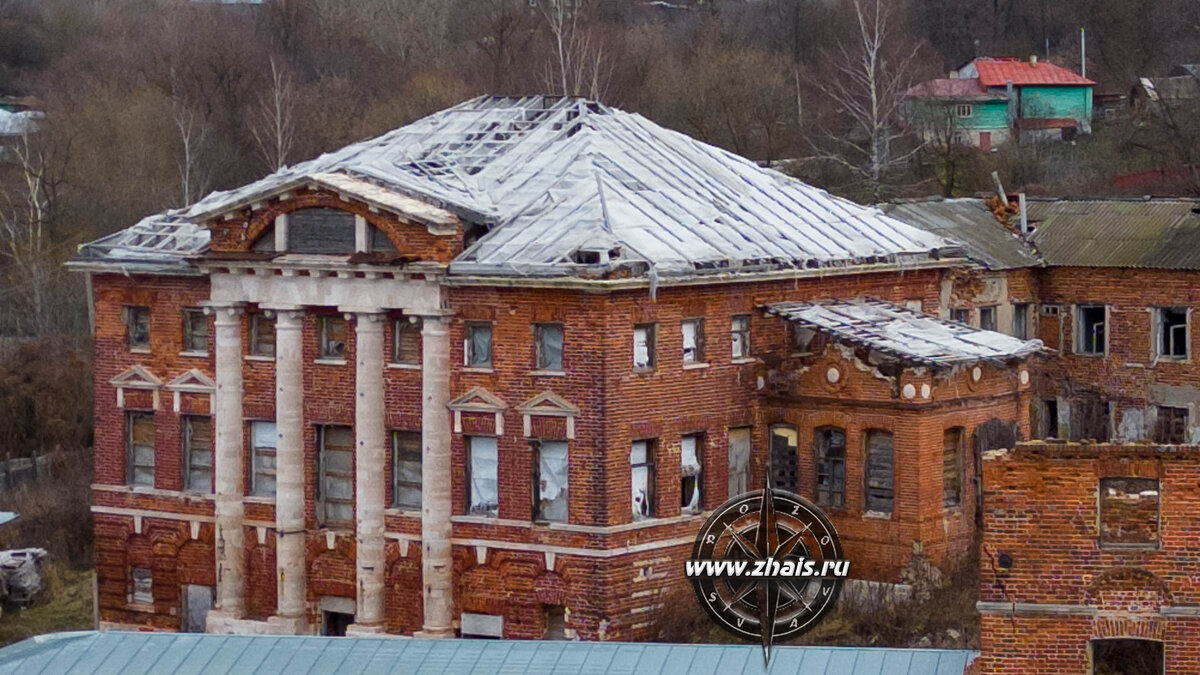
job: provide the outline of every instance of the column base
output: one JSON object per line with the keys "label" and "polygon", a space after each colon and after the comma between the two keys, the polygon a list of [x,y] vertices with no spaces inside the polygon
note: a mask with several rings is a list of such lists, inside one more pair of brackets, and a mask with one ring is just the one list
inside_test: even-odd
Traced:
{"label": "column base", "polygon": [[455,634],[453,628],[430,628],[426,627],[421,630],[414,633],[412,637],[423,639],[433,639],[454,638]]}
{"label": "column base", "polygon": [[288,617],[277,615],[273,615],[268,618],[266,623],[273,628],[270,633],[284,635],[308,635],[313,634],[309,624],[305,618],[301,617]]}
{"label": "column base", "polygon": [[375,624],[371,625],[354,623],[348,626],[345,633],[347,637],[380,637],[389,635],[386,631],[383,624]]}
{"label": "column base", "polygon": [[305,635],[311,633],[307,622],[301,618],[288,618],[273,616],[265,620],[248,619],[239,617],[217,610],[213,610],[208,613],[206,621],[206,632],[215,634],[238,635]]}

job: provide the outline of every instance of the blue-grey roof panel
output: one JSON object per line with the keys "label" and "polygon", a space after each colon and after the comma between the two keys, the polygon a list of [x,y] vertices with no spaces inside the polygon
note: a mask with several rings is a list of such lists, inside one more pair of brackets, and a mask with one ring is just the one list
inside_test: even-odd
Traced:
{"label": "blue-grey roof panel", "polygon": [[[260,675],[273,672],[297,675],[324,673],[379,675],[462,673],[501,675],[532,673],[575,675],[630,675],[687,674],[757,675],[764,672],[761,646],[750,644],[710,645],[671,645],[644,643],[599,643],[556,641],[429,640],[401,638],[330,638],[307,636],[235,636],[111,631],[68,633],[40,636],[0,649],[0,675],[121,673],[125,675],[147,675],[160,673]],[[784,646],[773,648],[770,675],[960,675],[978,653],[963,650],[892,649]]]}

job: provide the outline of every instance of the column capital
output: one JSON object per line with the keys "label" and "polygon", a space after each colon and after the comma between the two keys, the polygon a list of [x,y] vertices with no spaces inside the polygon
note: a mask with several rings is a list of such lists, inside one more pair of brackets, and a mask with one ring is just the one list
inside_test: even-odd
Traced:
{"label": "column capital", "polygon": [[225,322],[237,321],[244,312],[245,306],[243,302],[230,302],[208,301],[203,304],[205,314],[214,315],[218,323]]}
{"label": "column capital", "polygon": [[360,322],[379,323],[386,319],[386,310],[376,307],[365,307],[339,306],[338,310],[344,314],[348,320],[352,319]]}

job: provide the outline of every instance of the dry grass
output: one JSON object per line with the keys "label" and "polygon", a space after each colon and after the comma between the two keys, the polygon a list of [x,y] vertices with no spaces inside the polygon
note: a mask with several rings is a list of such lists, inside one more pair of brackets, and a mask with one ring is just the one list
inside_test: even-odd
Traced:
{"label": "dry grass", "polygon": [[74,570],[64,565],[51,563],[46,566],[43,592],[30,608],[5,608],[0,618],[0,646],[10,644],[35,635],[70,630],[85,630],[93,628],[93,571]]}

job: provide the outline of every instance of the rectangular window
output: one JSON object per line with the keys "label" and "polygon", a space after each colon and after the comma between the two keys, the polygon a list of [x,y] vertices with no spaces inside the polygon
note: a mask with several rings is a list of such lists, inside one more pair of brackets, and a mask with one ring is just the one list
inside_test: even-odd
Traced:
{"label": "rectangular window", "polygon": [[776,424],[769,427],[770,441],[770,457],[769,461],[771,485],[775,488],[795,493],[799,491],[799,477],[798,432],[794,426],[785,424]]}
{"label": "rectangular window", "polygon": [[681,508],[687,512],[699,512],[702,507],[702,460],[704,444],[704,434],[693,434],[682,436],[681,441]]}
{"label": "rectangular window", "polygon": [[964,324],[970,324],[970,308],[952,308],[950,311],[950,319],[953,321]]}
{"label": "rectangular window", "polygon": [[955,107],[955,113],[958,118],[969,118],[973,116],[973,105],[969,104],[957,104]]}
{"label": "rectangular window", "polygon": [[150,569],[146,568],[134,568],[131,570],[132,582],[132,589],[131,598],[132,602],[140,604],[152,604],[154,600],[153,593],[152,573]]}
{"label": "rectangular window", "polygon": [[789,327],[791,339],[791,347],[793,354],[810,354],[813,350],[813,343],[816,333],[813,329],[802,326],[792,323]]}
{"label": "rectangular window", "polygon": [[472,515],[482,515],[494,517],[498,515],[498,460],[497,439],[493,437],[472,436],[466,438],[467,464],[467,495],[468,513]]}
{"label": "rectangular window", "polygon": [[656,327],[654,323],[635,325],[633,335],[633,365],[635,369],[653,369],[656,365],[656,359],[655,355],[656,349]]}
{"label": "rectangular window", "polygon": [[345,528],[353,526],[354,512],[354,463],[353,459],[354,439],[352,427],[325,425],[318,427],[319,476],[317,502],[317,517],[319,526]]}
{"label": "rectangular window", "polygon": [[1188,331],[1187,310],[1183,308],[1158,308],[1158,347],[1157,354],[1160,358],[1171,359],[1186,359],[1188,355]]}
{"label": "rectangular window", "polygon": [[563,441],[540,441],[535,444],[535,457],[534,496],[535,504],[534,521],[566,522],[568,513],[568,444]]}
{"label": "rectangular window", "polygon": [[395,430],[391,432],[392,448],[392,464],[393,494],[392,505],[397,508],[418,511],[422,505],[422,437],[420,431],[401,431]]}
{"label": "rectangular window", "polygon": [[731,428],[728,433],[728,489],[727,498],[731,498],[749,491],[749,461],[751,450],[751,428]]}
{"label": "rectangular window", "polygon": [[815,436],[816,484],[816,501],[820,507],[845,508],[845,468],[846,452],[845,433],[842,429],[830,427],[816,429]]}
{"label": "rectangular window", "polygon": [[865,507],[867,511],[889,515],[893,513],[894,497],[894,462],[893,435],[888,431],[872,430],[867,433],[865,484]]}
{"label": "rectangular window", "polygon": [[997,306],[979,307],[980,319],[980,327],[982,330],[997,331]]}
{"label": "rectangular window", "polygon": [[944,430],[943,447],[943,507],[954,507],[960,505],[962,501],[962,449],[964,433],[961,426]]}
{"label": "rectangular window", "polygon": [[1013,305],[1012,336],[1021,339],[1028,339],[1028,327],[1029,303],[1016,303]]}
{"label": "rectangular window", "polygon": [[155,435],[154,414],[149,412],[128,412],[126,417],[127,433],[128,484],[154,487],[155,457]]}
{"label": "rectangular window", "polygon": [[1159,406],[1157,410],[1157,415],[1155,433],[1155,442],[1161,444],[1183,444],[1187,442],[1188,408]]}
{"label": "rectangular window", "polygon": [[485,368],[492,366],[492,324],[488,322],[465,322],[464,351],[464,366]]}
{"label": "rectangular window", "polygon": [[750,357],[750,315],[734,315],[731,321],[731,351],[733,359],[740,359]]}
{"label": "rectangular window", "polygon": [[563,353],[564,337],[562,324],[554,323],[535,324],[535,366],[538,371],[562,372],[563,368]]}
{"label": "rectangular window", "polygon": [[1083,354],[1104,354],[1106,350],[1106,309],[1104,305],[1078,306],[1076,315],[1077,327],[1077,352]]}
{"label": "rectangular window", "polygon": [[186,468],[185,485],[186,490],[208,493],[213,491],[213,435],[211,416],[183,416],[185,464]]}
{"label": "rectangular window", "polygon": [[331,360],[341,360],[345,358],[346,345],[348,337],[347,321],[342,317],[335,317],[329,316],[320,318],[320,349],[319,358]]}
{"label": "rectangular window", "polygon": [[252,482],[251,491],[254,496],[267,497],[274,497],[276,493],[276,451],[278,437],[276,423],[268,421],[253,421],[251,425]]}
{"label": "rectangular window", "polygon": [[422,341],[421,343],[422,325],[420,319],[413,317],[407,317],[393,321],[393,336],[391,352],[391,362],[395,364],[410,365],[419,365],[421,361]]}
{"label": "rectangular window", "polygon": [[264,314],[252,314],[250,318],[250,354],[256,356],[275,357],[275,319]]}
{"label": "rectangular window", "polygon": [[683,364],[704,363],[704,319],[698,318],[696,319],[686,319],[681,322],[681,327],[683,347]]}
{"label": "rectangular window", "polygon": [[1058,401],[1054,398],[1050,398],[1043,401],[1044,409],[1044,433],[1043,438],[1059,438]]}
{"label": "rectangular window", "polygon": [[1101,478],[1099,482],[1099,498],[1100,546],[1121,547],[1153,548],[1158,546],[1159,520],[1159,483],[1155,478]]}
{"label": "rectangular window", "polygon": [[654,490],[654,440],[639,440],[632,443],[630,456],[632,499],[632,512],[634,520],[641,520],[655,516],[654,503],[655,499]]}
{"label": "rectangular window", "polygon": [[208,321],[203,309],[183,309],[183,352],[207,353],[209,340]]}
{"label": "rectangular window", "polygon": [[147,306],[125,306],[123,311],[126,329],[127,346],[131,349],[150,349],[150,312]]}

